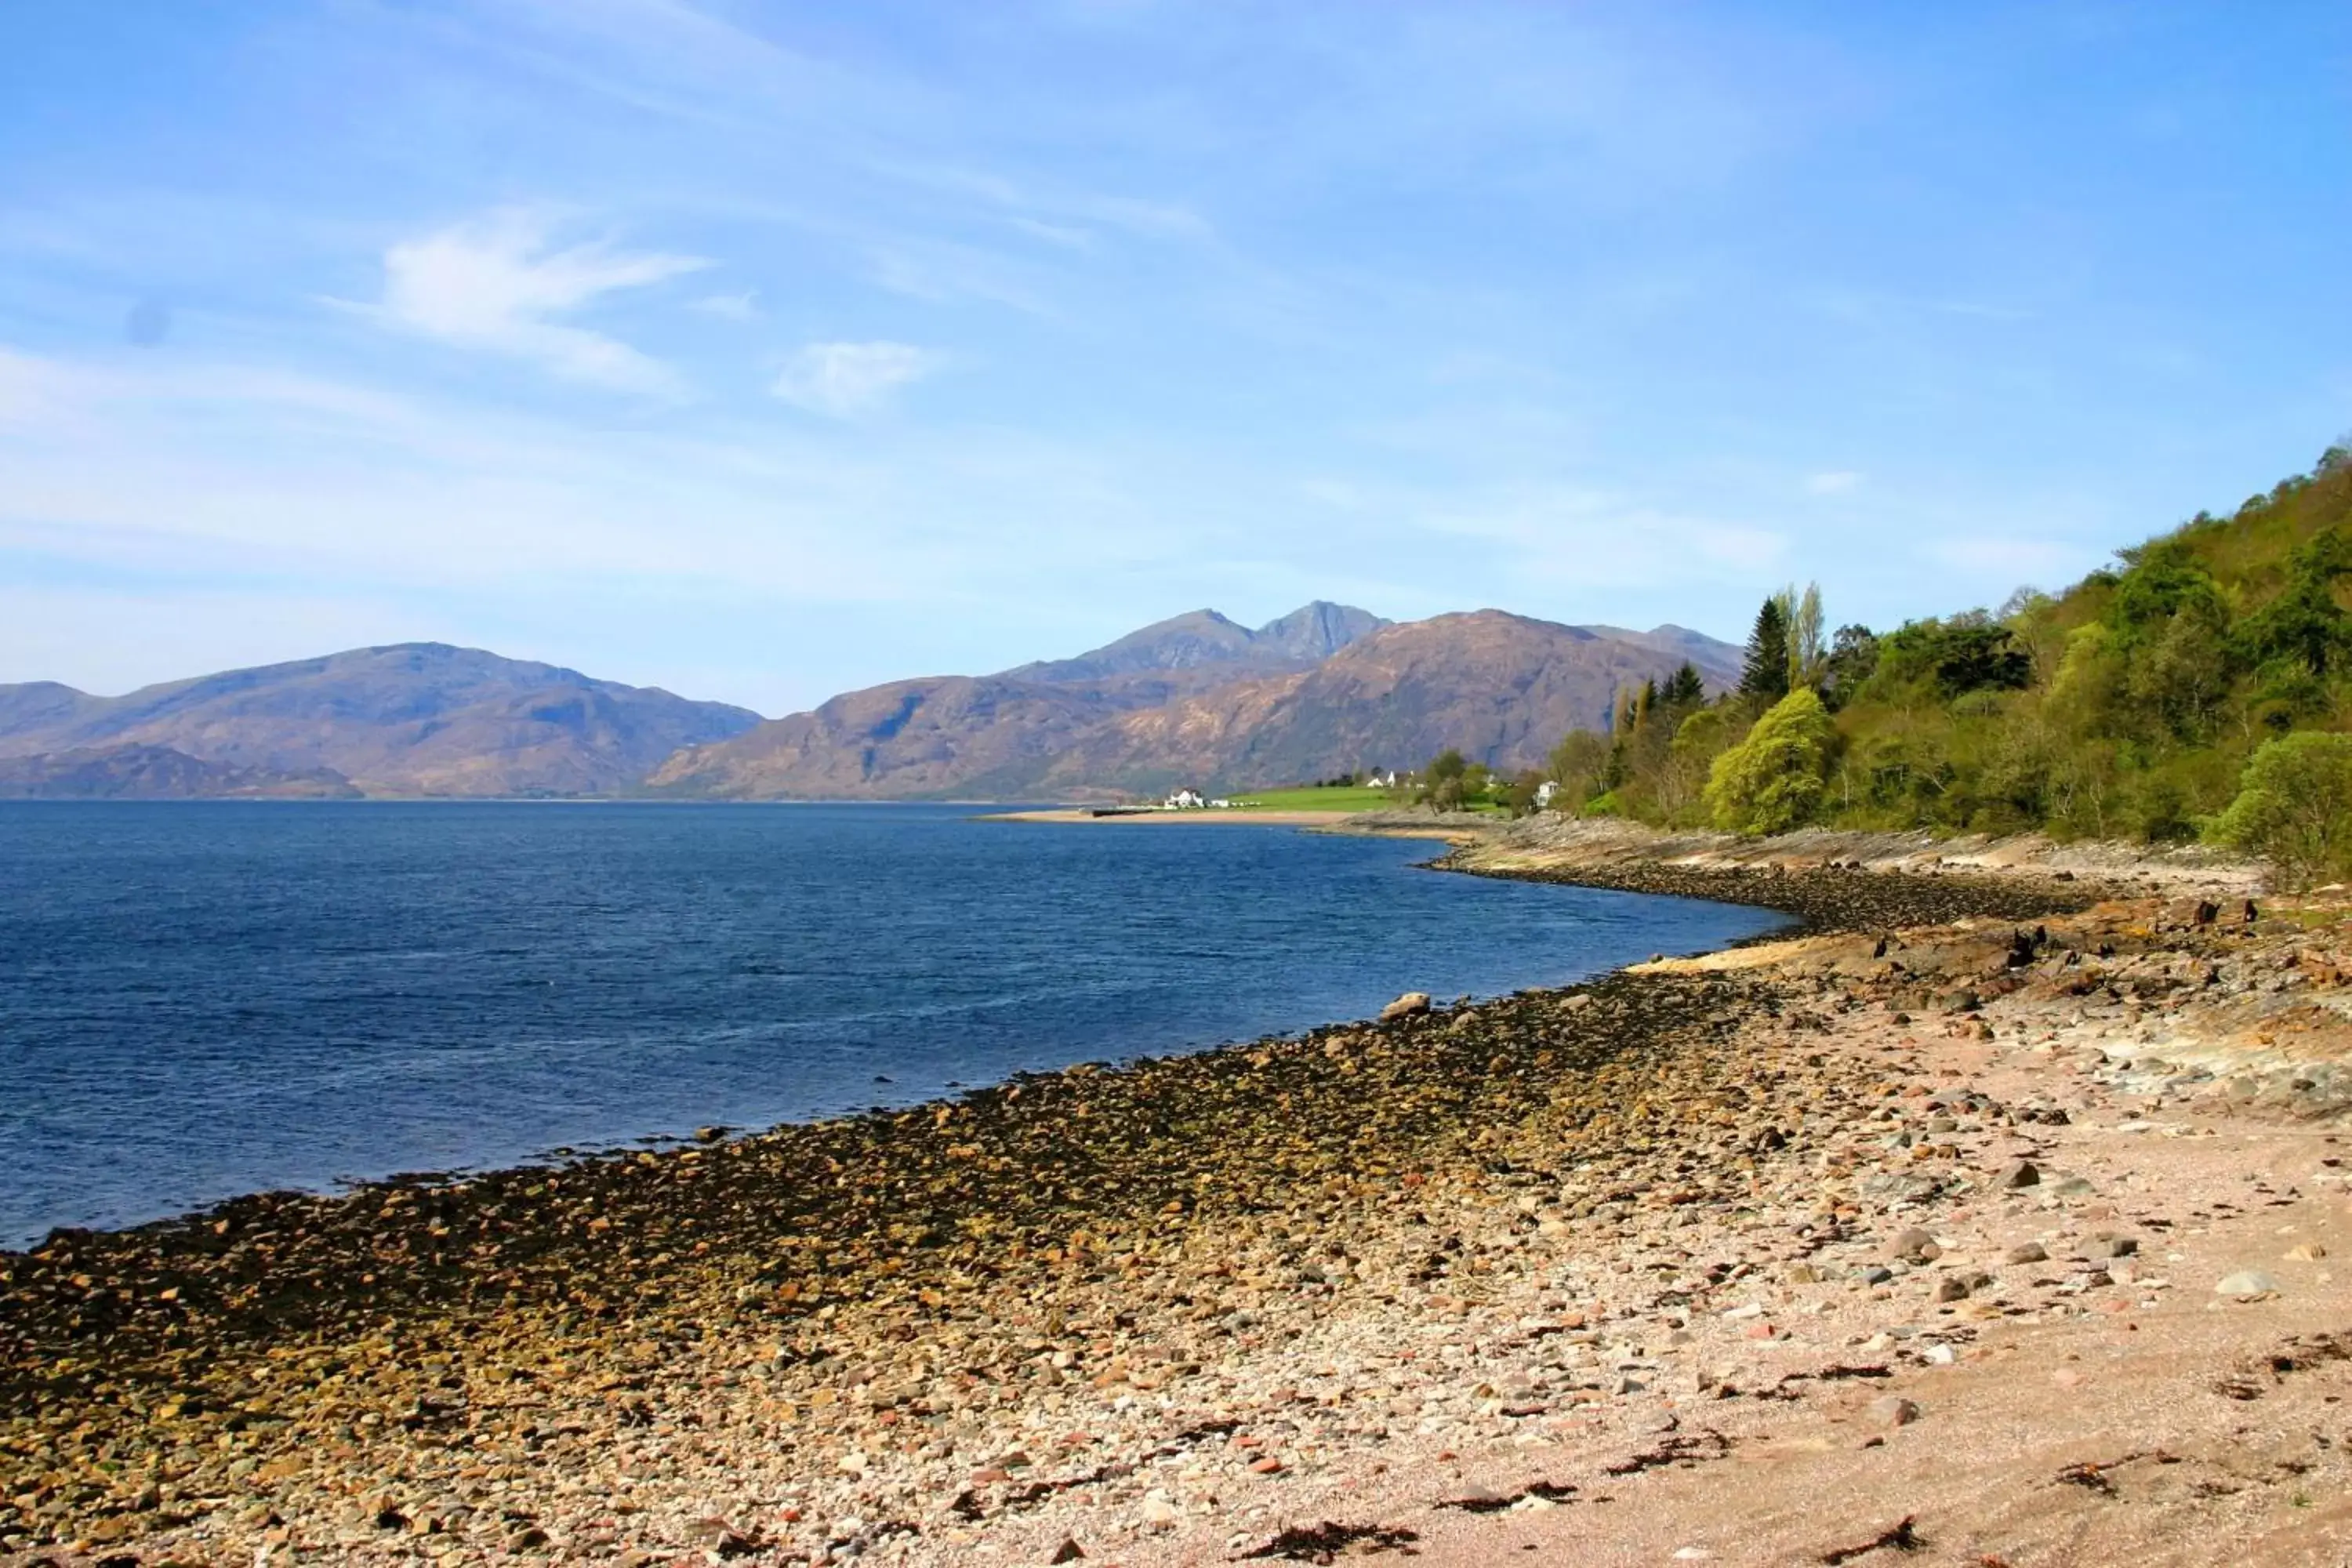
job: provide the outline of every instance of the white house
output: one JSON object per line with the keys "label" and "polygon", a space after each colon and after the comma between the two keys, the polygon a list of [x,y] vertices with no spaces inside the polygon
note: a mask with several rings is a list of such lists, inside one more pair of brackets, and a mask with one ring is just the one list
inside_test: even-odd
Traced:
{"label": "white house", "polygon": [[1163,804],[1166,809],[1202,809],[1206,803],[1199,793],[1190,788],[1181,788],[1167,797]]}
{"label": "white house", "polygon": [[1549,808],[1559,786],[1555,781],[1546,780],[1538,784],[1535,793],[1535,804],[1539,808]]}

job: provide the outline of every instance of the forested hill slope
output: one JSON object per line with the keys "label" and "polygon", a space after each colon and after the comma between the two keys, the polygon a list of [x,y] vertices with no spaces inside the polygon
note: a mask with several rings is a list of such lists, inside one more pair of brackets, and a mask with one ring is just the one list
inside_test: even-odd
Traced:
{"label": "forested hill slope", "polygon": [[[2221,816],[2249,786],[2248,764],[2266,743],[2292,735],[2343,736],[2342,741],[2300,741],[2273,755],[2340,753],[2346,773],[2338,856],[2352,855],[2352,454],[2333,447],[2310,473],[2290,478],[2223,517],[2201,513],[2170,531],[2117,552],[2116,563],[2053,595],[2022,591],[2003,606],[1912,623],[1882,635],[1851,626],[1828,637],[1785,595],[1760,612],[1741,695],[1703,707],[1633,713],[1615,734],[1574,736],[1552,758],[1567,808],[1759,830],[1809,821],[1880,827],[1928,826],[2170,841],[2237,833]],[[2315,773],[2293,793],[2320,817],[2334,808],[2306,798],[2333,785]]]}
{"label": "forested hill slope", "polygon": [[2352,563],[2352,465],[2334,451],[2313,474],[2290,479],[2223,518],[2202,513],[2173,531],[2118,552],[2117,563],[2054,596],[2024,595],[1987,624],[1969,616],[1903,628],[1883,640],[1875,665],[1839,715],[1847,747],[1839,795],[1860,785],[1860,808],[1958,826],[2051,826],[2072,835],[2179,839],[2231,802],[2251,753],[2267,739],[2296,729],[2343,730],[2352,719],[2352,626],[2341,592]]}

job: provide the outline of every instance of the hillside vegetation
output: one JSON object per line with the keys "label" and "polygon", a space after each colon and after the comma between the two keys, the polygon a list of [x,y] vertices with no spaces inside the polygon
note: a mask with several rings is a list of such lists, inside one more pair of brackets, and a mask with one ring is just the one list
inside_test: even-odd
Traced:
{"label": "hillside vegetation", "polygon": [[1759,610],[1738,692],[1710,701],[1685,689],[1623,693],[1608,732],[1570,733],[1550,757],[1556,809],[1757,833],[1816,822],[1854,827],[2049,832],[2058,837],[2229,843],[2271,854],[2305,877],[2352,870],[2352,619],[2343,603],[2352,570],[2352,453],[2337,446],[2314,468],[2219,518],[2202,513],[2054,596],[2023,589],[2002,606],[1911,623],[1883,634],[1853,625],[1825,637],[1818,591],[1778,594]]}

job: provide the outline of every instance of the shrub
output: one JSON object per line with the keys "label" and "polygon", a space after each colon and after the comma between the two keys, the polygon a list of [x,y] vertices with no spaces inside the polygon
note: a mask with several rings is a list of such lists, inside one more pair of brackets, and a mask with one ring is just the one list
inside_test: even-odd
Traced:
{"label": "shrub", "polygon": [[1811,688],[1800,688],[1774,704],[1758,721],[1746,739],[1715,759],[1705,798],[1715,825],[1722,830],[1759,836],[1784,832],[1811,818],[1822,802],[1832,726],[1819,696]]}
{"label": "shrub", "polygon": [[2325,873],[2341,874],[2352,854],[2352,735],[2305,731],[2266,741],[2242,771],[2240,792],[2224,812],[2206,825],[2206,837],[2216,842],[2261,854],[2271,860],[2290,881],[2305,886]]}

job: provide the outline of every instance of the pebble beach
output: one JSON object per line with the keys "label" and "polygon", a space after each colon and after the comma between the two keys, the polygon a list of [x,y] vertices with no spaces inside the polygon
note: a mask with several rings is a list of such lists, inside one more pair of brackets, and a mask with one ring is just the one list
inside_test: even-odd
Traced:
{"label": "pebble beach", "polygon": [[1966,1563],[2339,1561],[2349,1443],[2331,1404],[2352,1386],[2352,1322],[2330,1320],[2329,1240],[2347,1212],[2335,1128],[2352,1094],[2341,900],[2273,900],[2240,868],[2094,867],[1817,843],[1760,850],[1503,834],[1455,849],[1454,868],[1769,904],[1803,922],[1793,935],[1708,957],[1655,962],[1581,987],[1420,1009],[1192,1056],[1026,1077],[936,1105],[461,1181],[383,1183],[339,1196],[263,1194],[132,1232],[63,1234],[0,1261],[0,1552],[12,1563],[1197,1563],[1415,1555],[1432,1562],[1861,1561],[1879,1552]]}

